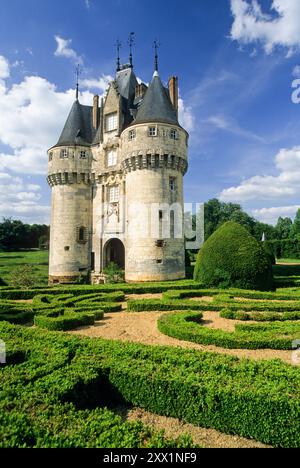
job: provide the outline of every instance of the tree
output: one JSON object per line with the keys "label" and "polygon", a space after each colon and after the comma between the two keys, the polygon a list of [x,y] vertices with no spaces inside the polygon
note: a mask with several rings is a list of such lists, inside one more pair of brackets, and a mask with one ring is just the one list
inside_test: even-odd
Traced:
{"label": "tree", "polygon": [[39,244],[39,240],[41,236],[47,236],[49,239],[49,227],[45,225],[36,225],[38,224],[31,225],[25,224],[18,220],[13,220],[9,218],[3,218],[3,221],[0,225],[0,250],[16,250],[23,249],[38,248]]}
{"label": "tree", "polygon": [[286,217],[286,218],[279,217],[278,220],[276,227],[277,234],[277,238],[280,240],[288,239],[292,237],[293,231],[292,226],[293,228],[293,223],[291,219]]}
{"label": "tree", "polygon": [[248,229],[252,234],[256,221],[241,209],[243,208],[238,204],[220,202],[219,200],[215,199],[210,199],[205,205],[204,211],[205,227],[205,240],[211,235],[223,224],[228,221],[234,221]]}
{"label": "tree", "polygon": [[300,209],[298,209],[294,222],[292,227],[293,237],[298,240],[300,241]]}

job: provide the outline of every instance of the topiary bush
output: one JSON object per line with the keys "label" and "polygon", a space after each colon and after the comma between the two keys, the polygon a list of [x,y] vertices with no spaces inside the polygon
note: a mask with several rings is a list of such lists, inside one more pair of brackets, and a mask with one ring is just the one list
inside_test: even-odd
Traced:
{"label": "topiary bush", "polygon": [[205,287],[236,288],[266,291],[275,289],[271,263],[267,256],[261,244],[242,226],[234,222],[227,222],[211,235],[200,250],[198,254],[194,274],[194,280],[198,281],[203,283]]}

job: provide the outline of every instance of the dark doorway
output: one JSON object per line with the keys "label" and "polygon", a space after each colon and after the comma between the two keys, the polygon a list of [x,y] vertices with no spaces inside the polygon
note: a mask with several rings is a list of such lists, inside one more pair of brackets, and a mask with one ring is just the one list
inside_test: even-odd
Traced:
{"label": "dark doorway", "polygon": [[105,244],[104,251],[104,268],[110,263],[112,262],[117,264],[120,268],[124,270],[125,268],[125,249],[123,243],[119,239],[115,238],[110,240]]}

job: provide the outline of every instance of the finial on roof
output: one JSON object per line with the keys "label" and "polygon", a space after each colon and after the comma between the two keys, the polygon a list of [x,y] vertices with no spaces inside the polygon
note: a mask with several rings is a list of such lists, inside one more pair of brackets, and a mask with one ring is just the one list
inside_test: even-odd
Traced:
{"label": "finial on roof", "polygon": [[80,76],[82,72],[82,69],[79,63],[76,67],[75,71],[76,79],[76,101],[78,101],[79,97],[79,76]]}
{"label": "finial on roof", "polygon": [[154,68],[155,72],[157,72],[157,75],[155,74],[156,77],[158,74],[158,50],[160,46],[160,43],[156,40],[154,40],[153,47],[155,51],[155,55]]}
{"label": "finial on roof", "polygon": [[128,43],[130,49],[130,53],[129,58],[130,68],[133,68],[133,60],[132,49],[135,42],[135,33],[133,32],[131,32],[129,36]]}
{"label": "finial on roof", "polygon": [[117,65],[116,70],[118,73],[121,69],[120,56],[120,50],[122,46],[122,44],[119,39],[118,39],[116,43],[117,53]]}

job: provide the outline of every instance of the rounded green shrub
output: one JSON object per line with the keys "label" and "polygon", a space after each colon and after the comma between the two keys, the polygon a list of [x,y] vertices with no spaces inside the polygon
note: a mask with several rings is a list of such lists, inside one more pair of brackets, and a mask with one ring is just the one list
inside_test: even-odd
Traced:
{"label": "rounded green shrub", "polygon": [[194,280],[203,283],[205,287],[236,288],[267,291],[268,290],[275,290],[271,263],[262,246],[244,227],[231,221],[224,224],[210,236],[198,253],[194,274]]}

